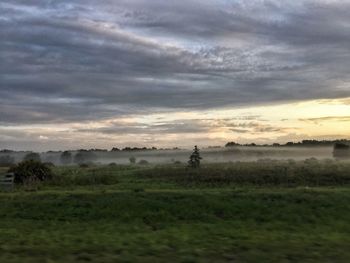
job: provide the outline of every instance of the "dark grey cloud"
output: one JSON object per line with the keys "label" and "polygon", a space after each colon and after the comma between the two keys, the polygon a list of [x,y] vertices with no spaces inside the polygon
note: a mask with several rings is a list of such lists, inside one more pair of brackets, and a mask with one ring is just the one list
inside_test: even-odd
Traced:
{"label": "dark grey cloud", "polygon": [[235,133],[249,133],[252,132],[248,129],[233,128],[230,130]]}
{"label": "dark grey cloud", "polygon": [[289,3],[278,1],[207,1],[191,0],[181,1],[141,0],[115,1],[79,0],[75,1],[21,0],[3,0],[0,4],[0,124],[10,124],[64,122],[97,119],[149,112],[185,109],[201,109],[270,103],[282,101],[324,98],[341,98],[350,96],[350,27],[350,1],[293,1]]}
{"label": "dark grey cloud", "polygon": [[107,135],[129,135],[146,134],[150,135],[155,134],[162,134],[166,136],[170,134],[208,134],[219,129],[226,129],[236,133],[244,133],[255,134],[279,132],[287,132],[296,131],[298,128],[281,127],[266,123],[257,116],[243,116],[240,118],[231,118],[213,119],[209,118],[197,119],[178,119],[175,121],[156,121],[151,123],[139,122],[125,122],[117,121],[111,122],[102,127],[96,128],[81,128],[73,131],[79,133],[104,134]]}
{"label": "dark grey cloud", "polygon": [[128,123],[116,121],[105,127],[97,128],[83,129],[79,129],[74,132],[96,133],[107,134],[127,135],[128,134],[169,134],[204,133],[209,132],[211,128],[216,125],[212,125],[206,120],[193,119],[189,120],[184,119],[175,121],[157,122],[151,124],[139,122],[128,122]]}
{"label": "dark grey cloud", "polygon": [[287,133],[289,132],[298,130],[298,128],[292,127],[283,127],[275,126],[271,124],[267,124],[260,121],[251,121],[249,122],[227,122],[226,127],[230,128],[231,131],[235,133],[247,133],[251,134],[272,133],[277,132],[282,133]]}

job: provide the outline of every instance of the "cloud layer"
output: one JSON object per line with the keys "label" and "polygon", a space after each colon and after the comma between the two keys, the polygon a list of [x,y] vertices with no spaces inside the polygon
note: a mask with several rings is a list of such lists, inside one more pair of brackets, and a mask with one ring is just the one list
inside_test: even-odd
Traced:
{"label": "cloud layer", "polygon": [[2,123],[49,122],[96,119],[148,110],[210,108],[272,102],[279,101],[345,97],[350,95],[349,80],[350,74],[350,3],[346,1],[294,1],[288,4],[277,1],[204,1],[189,0],[172,2],[156,0],[148,1],[37,1],[3,0],[0,5],[1,62],[0,67],[0,105]]}
{"label": "cloud layer", "polygon": [[[5,126],[85,122],[111,118],[121,118],[158,112],[195,111],[281,103],[287,101],[342,98],[350,97],[350,1],[330,0],[263,1],[223,0],[216,1],[198,0],[169,1],[155,0],[78,0],[74,1],[24,0],[1,0],[0,8],[0,125]],[[124,133],[130,130],[140,132],[145,130],[166,132],[191,133],[203,131],[207,126],[194,122],[171,122],[140,127],[141,123],[131,127],[105,128],[99,131],[103,133]],[[230,127],[236,133],[275,131],[273,127],[259,125],[255,127]]]}

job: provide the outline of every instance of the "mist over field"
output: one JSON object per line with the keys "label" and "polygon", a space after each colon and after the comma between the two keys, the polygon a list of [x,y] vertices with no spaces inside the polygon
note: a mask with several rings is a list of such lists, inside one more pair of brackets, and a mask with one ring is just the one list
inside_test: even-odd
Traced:
{"label": "mist over field", "polygon": [[[241,161],[243,162],[256,161],[267,159],[278,160],[286,160],[290,159],[299,160],[304,160],[309,158],[326,159],[333,159],[333,146],[305,147],[295,147],[247,146],[238,146],[236,147],[204,148],[200,150],[203,163],[221,163]],[[121,164],[130,164],[130,158],[135,156],[137,162],[144,160],[151,164],[164,164],[181,163],[186,164],[192,151],[188,149],[175,149],[173,150],[160,150],[116,151],[91,151],[95,156],[92,162],[98,164],[108,164],[112,163]],[[47,152],[43,153],[39,153],[43,162],[53,163],[56,165],[62,165],[60,159],[62,152]],[[21,161],[28,152],[15,152],[11,153],[0,153],[0,157],[9,155],[15,158],[16,162]],[[79,151],[71,151],[73,157]]]}
{"label": "mist over field", "polygon": [[[289,159],[302,160],[313,157],[319,159],[333,158],[333,147],[319,147],[283,148],[261,147],[246,147],[242,146],[231,149],[224,148],[212,149],[205,148],[201,150],[202,162],[207,163],[236,162],[234,161],[256,161],[260,159],[274,159],[278,160],[285,159]],[[133,156],[136,158],[136,161],[145,160],[152,164],[167,164],[179,161],[186,164],[190,155],[193,150],[157,150],[153,151],[143,151],[119,152],[115,153],[107,152],[103,153],[99,152],[96,153],[98,162],[105,164],[114,162],[118,164],[129,164],[129,158]]]}

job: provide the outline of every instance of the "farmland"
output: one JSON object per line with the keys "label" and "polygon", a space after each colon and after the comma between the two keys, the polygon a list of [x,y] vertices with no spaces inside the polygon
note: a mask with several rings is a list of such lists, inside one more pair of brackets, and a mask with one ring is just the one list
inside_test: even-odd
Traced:
{"label": "farmland", "polygon": [[54,177],[48,182],[16,187],[15,191],[0,193],[0,262],[190,262],[348,262],[350,258],[348,246],[350,242],[350,162],[322,161],[311,159],[304,161],[277,161],[243,162],[219,164],[206,164],[198,169],[190,169],[182,165],[107,165],[82,167],[74,166],[53,167]]}

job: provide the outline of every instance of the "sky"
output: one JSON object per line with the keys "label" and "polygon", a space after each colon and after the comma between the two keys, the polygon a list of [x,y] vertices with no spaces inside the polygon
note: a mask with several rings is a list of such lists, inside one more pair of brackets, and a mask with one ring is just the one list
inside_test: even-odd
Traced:
{"label": "sky", "polygon": [[306,139],[329,139],[350,138],[350,0],[297,0],[291,1],[257,0],[248,1],[240,0],[179,0],[175,1],[153,0],[60,0],[0,0],[0,148],[41,151],[86,148],[106,148],[131,146],[182,147],[222,145],[229,141],[264,143],[295,141]]}

